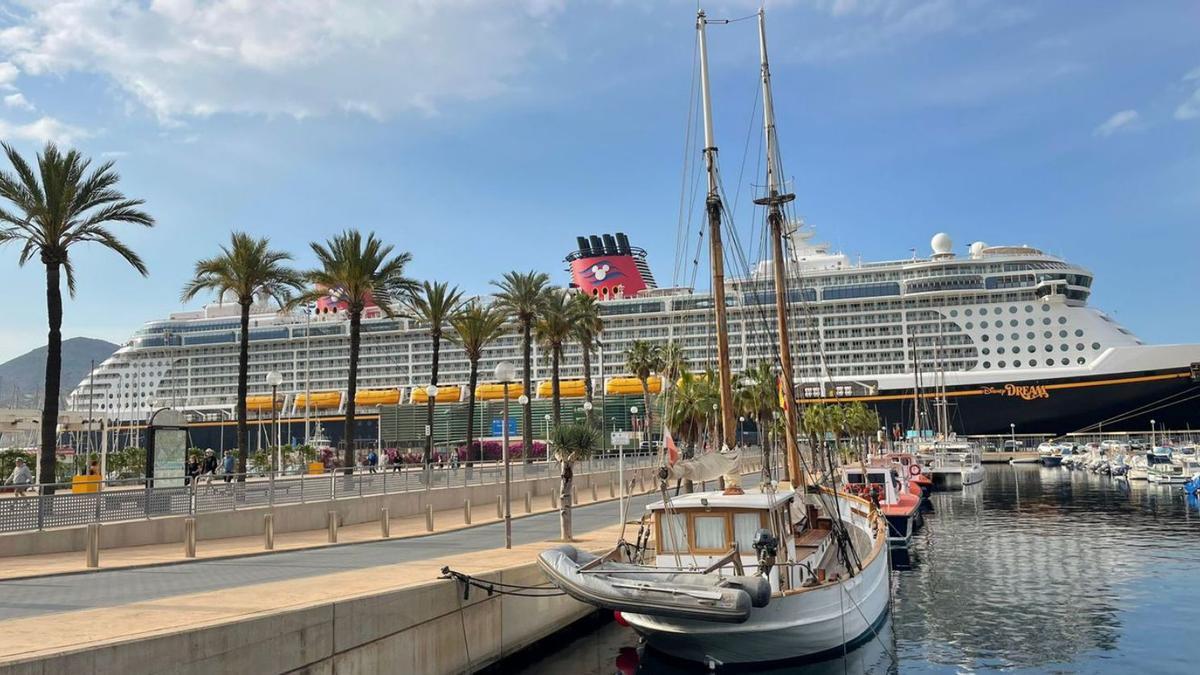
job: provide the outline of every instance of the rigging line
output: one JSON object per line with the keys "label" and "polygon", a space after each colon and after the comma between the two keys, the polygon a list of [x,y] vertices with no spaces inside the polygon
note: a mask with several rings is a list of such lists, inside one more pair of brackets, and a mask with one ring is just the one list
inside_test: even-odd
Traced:
{"label": "rigging line", "polygon": [[759,108],[761,91],[756,82],[754,103],[750,112],[750,119],[744,144],[743,154],[736,184],[735,197],[732,207],[731,212],[736,214],[742,191],[744,172],[750,144],[751,135],[754,130],[756,125],[754,121]]}
{"label": "rigging line", "polygon": [[1166,402],[1171,398],[1196,391],[1196,386],[1183,391],[1163,398],[1149,404],[1144,405],[1137,409],[1111,417],[1102,422],[1085,427],[1073,433],[1086,433],[1105,424],[1118,423],[1130,419],[1136,415],[1150,413],[1168,407],[1174,406],[1200,397],[1200,393],[1198,393],[1183,399],[1171,402]]}
{"label": "rigging line", "polygon": [[691,211],[688,207],[688,217],[685,222],[684,215],[688,189],[688,177],[692,172],[692,156],[695,140],[694,130],[696,125],[695,118],[695,111],[697,107],[697,66],[699,46],[698,41],[694,44],[687,113],[683,154],[683,165],[681,175],[680,199],[677,229],[677,238],[676,261],[673,280],[676,284],[681,277],[684,264],[682,258],[683,244],[686,240],[686,233],[687,225],[691,218]]}

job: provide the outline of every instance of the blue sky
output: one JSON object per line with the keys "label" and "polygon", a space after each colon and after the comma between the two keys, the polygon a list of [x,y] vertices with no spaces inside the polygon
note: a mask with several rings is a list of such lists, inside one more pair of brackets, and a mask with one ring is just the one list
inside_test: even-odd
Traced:
{"label": "blue sky", "polygon": [[[451,281],[476,294],[505,270],[537,268],[565,281],[561,260],[578,235],[621,230],[646,249],[661,284],[672,280],[694,42],[693,2],[426,0],[380,3],[321,0],[190,0],[35,2],[0,3],[0,136],[30,154],[49,138],[116,161],[126,193],[143,198],[160,223],[152,230],[117,229],[149,261],[151,276],[143,280],[106,251],[77,249],[80,295],[67,305],[63,333],[124,341],[141,322],[181,309],[177,295],[196,257],[211,255],[234,227],[265,236],[309,265],[308,243],[349,226],[372,230],[414,255],[413,276]],[[796,209],[826,242],[865,260],[905,257],[939,231],[950,232],[960,253],[973,240],[1035,245],[1095,271],[1094,302],[1150,342],[1195,342],[1198,331],[1200,220],[1200,8],[1195,2],[1036,2],[972,0],[798,0],[766,3],[777,113],[786,171],[795,181]],[[709,27],[717,134],[728,196],[747,204],[757,151],[757,45],[754,21]],[[0,326],[0,360],[45,343],[44,277],[38,266],[17,269],[15,248],[0,249],[0,281],[18,301]],[[755,11],[758,3],[729,1],[707,7],[710,17],[743,17]],[[739,209],[737,227],[750,231],[750,211]]]}

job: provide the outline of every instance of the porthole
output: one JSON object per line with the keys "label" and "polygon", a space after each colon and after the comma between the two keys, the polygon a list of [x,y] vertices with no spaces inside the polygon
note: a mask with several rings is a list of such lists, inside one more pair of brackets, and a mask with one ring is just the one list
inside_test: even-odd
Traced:
{"label": "porthole", "polygon": [[1080,365],[1085,365],[1086,361],[1084,357],[1078,357],[1076,362]]}
{"label": "porthole", "polygon": [[1092,349],[1095,350],[1099,350],[1101,346],[1099,342],[1093,342],[1092,345]]}
{"label": "porthole", "polygon": [[985,329],[989,327],[989,322],[985,320],[980,322],[980,327],[984,329]]}
{"label": "porthole", "polygon": [[1034,359],[1030,359],[1027,363],[1028,363],[1029,367],[1036,367],[1037,363],[1038,362]]}
{"label": "porthole", "polygon": [[1061,317],[1058,317],[1058,323],[1061,324],[1066,324],[1067,322],[1067,318],[1063,316],[1059,316]]}
{"label": "porthole", "polygon": [[1003,308],[1001,307],[995,307],[993,311],[994,311],[994,314],[998,315],[1002,315],[1003,313]]}
{"label": "porthole", "polygon": [[965,325],[965,328],[969,330],[973,328],[973,322],[972,322],[967,321]]}
{"label": "porthole", "polygon": [[973,315],[973,310],[969,308],[964,311],[965,316],[969,317]]}
{"label": "porthole", "polygon": [[997,350],[997,354],[1001,354],[1001,355],[1006,353],[1006,351],[1004,347],[998,347]]}
{"label": "porthole", "polygon": [[981,336],[981,341],[984,342],[988,342],[990,339],[989,335],[985,334]]}
{"label": "porthole", "polygon": [[1044,325],[1050,325],[1051,321],[1049,317],[1044,317],[1042,321]]}
{"label": "porthole", "polygon": [[1082,329],[1075,329],[1074,333],[1076,337],[1082,337],[1084,333]]}
{"label": "porthole", "polygon": [[1017,320],[1014,319],[1009,322],[1010,327],[1016,327],[1019,325]]}
{"label": "porthole", "polygon": [[1006,362],[1002,360],[998,362],[998,367],[1002,368],[1006,367]]}
{"label": "porthole", "polygon": [[1050,310],[1050,306],[1047,304],[1043,304],[1041,307],[1042,311],[1048,312]]}
{"label": "porthole", "polygon": [[1032,318],[1028,318],[1025,322],[1026,326],[1033,326],[1034,322]]}
{"label": "porthole", "polygon": [[1054,360],[1052,359],[1046,359],[1045,363],[1047,367],[1052,367],[1054,364]]}
{"label": "porthole", "polygon": [[982,364],[985,369],[991,367],[991,363],[988,361],[984,361]]}
{"label": "porthole", "polygon": [[1012,334],[1011,332],[1011,337],[1014,341],[1015,340],[1019,339],[1019,333],[1014,332]]}
{"label": "porthole", "polygon": [[1016,306],[1011,306],[1009,307],[1009,311],[1012,315],[1013,314],[1017,313],[1018,310]]}
{"label": "porthole", "polygon": [[950,310],[949,315],[952,317],[957,317],[958,315],[958,311],[956,310]]}
{"label": "porthole", "polygon": [[1053,335],[1051,331],[1044,331],[1043,335],[1045,339],[1050,339]]}
{"label": "porthole", "polygon": [[1085,348],[1084,347],[1083,343],[1077,343],[1076,345],[1076,349],[1080,351],[1081,351]]}
{"label": "porthole", "polygon": [[1063,366],[1069,365],[1070,362],[1068,358],[1062,358],[1060,362]]}
{"label": "porthole", "polygon": [[1003,341],[1005,336],[1001,333],[997,333],[996,336],[996,340],[999,341]]}
{"label": "porthole", "polygon": [[1052,352],[1053,350],[1053,346],[1048,344],[1044,346],[1044,350],[1047,352]]}
{"label": "porthole", "polygon": [[1066,330],[1060,330],[1059,333],[1059,337],[1062,338],[1066,338],[1068,334]]}
{"label": "porthole", "polygon": [[1036,352],[1036,346],[1030,344],[1027,348],[1027,352],[1032,353]]}
{"label": "porthole", "polygon": [[1031,340],[1035,338],[1035,333],[1031,331],[1026,333],[1026,337]]}
{"label": "porthole", "polygon": [[986,355],[985,356],[990,354],[990,348],[985,347],[981,349],[981,350],[982,355]]}
{"label": "porthole", "polygon": [[1026,313],[1032,313],[1033,309],[1034,308],[1030,305],[1025,305],[1024,309]]}
{"label": "porthole", "polygon": [[981,308],[980,308],[979,312],[981,316],[986,316],[988,313],[988,309],[985,307]]}
{"label": "porthole", "polygon": [[1021,365],[1021,361],[1018,359],[1013,361],[1013,367],[1018,369]]}

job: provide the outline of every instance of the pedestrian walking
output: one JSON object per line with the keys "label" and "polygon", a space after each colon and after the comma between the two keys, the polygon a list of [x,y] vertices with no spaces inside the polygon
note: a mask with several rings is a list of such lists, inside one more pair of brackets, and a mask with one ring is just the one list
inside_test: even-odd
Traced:
{"label": "pedestrian walking", "polygon": [[191,455],[185,467],[185,485],[193,483],[200,474],[201,469],[199,460],[196,455]]}
{"label": "pedestrian walking", "polygon": [[373,449],[368,452],[366,463],[369,471],[372,474],[376,473],[378,464],[378,453]]}
{"label": "pedestrian walking", "polygon": [[234,457],[230,451],[226,450],[222,459],[222,472],[225,474],[224,479],[227,483],[231,481],[236,467],[236,462]]}
{"label": "pedestrian walking", "polygon": [[29,486],[33,483],[33,476],[24,459],[17,458],[15,466],[7,482],[14,486],[15,496],[20,497],[25,496]]}

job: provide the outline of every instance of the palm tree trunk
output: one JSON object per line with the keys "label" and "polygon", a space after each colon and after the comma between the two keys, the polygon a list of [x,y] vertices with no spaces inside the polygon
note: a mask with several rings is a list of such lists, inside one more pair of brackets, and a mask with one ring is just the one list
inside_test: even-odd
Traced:
{"label": "palm tree trunk", "polygon": [[[475,411],[476,407],[475,396],[477,386],[478,372],[478,359],[471,359],[470,364],[468,390],[468,412],[466,424],[466,467],[473,467],[472,448],[474,440],[474,431]],[[479,452],[482,453],[482,445]],[[482,456],[479,457],[480,461],[482,461]]]}
{"label": "palm tree trunk", "polygon": [[552,356],[552,403],[553,423],[555,428],[559,427],[561,422],[561,403],[560,380],[560,362],[562,349],[561,346],[555,346],[551,348]]}
{"label": "palm tree trunk", "polygon": [[[59,401],[61,370],[61,341],[62,303],[60,285],[60,264],[56,262],[46,262],[48,333],[48,338],[44,385],[43,410],[41,422],[41,446],[39,460],[40,477],[42,485],[53,485],[56,481],[57,422],[59,413]],[[53,494],[53,488],[45,488],[44,494]]]}
{"label": "palm tree trunk", "polygon": [[246,474],[249,453],[247,409],[246,401],[248,394],[248,351],[251,298],[240,300],[240,339],[238,361],[236,443],[238,456],[236,471],[240,474]]}
{"label": "palm tree trunk", "polygon": [[560,523],[560,537],[565,543],[573,540],[572,517],[572,499],[573,470],[571,463],[564,460],[561,464]]}
{"label": "palm tree trunk", "polygon": [[[436,397],[428,397],[427,404],[427,426],[429,430],[424,456],[424,470],[428,476],[431,464],[434,445],[433,431],[434,427],[434,410]],[[436,386],[438,381],[438,375],[441,332],[435,328],[432,332],[432,348],[433,346],[430,384]]]}
{"label": "palm tree trunk", "polygon": [[360,341],[361,309],[356,308],[351,310],[350,319],[350,351],[346,409],[344,421],[344,444],[343,464],[347,475],[352,474],[355,463],[355,450],[354,446],[357,381],[357,373],[360,348]]}
{"label": "palm tree trunk", "polygon": [[653,414],[651,408],[649,396],[648,379],[639,377],[643,392],[643,404],[645,415],[645,428],[643,432],[647,441],[650,442],[652,447]]}
{"label": "palm tree trunk", "polygon": [[[591,345],[588,343],[581,343],[582,351],[582,362],[584,375],[585,391],[585,402],[592,403],[593,398],[593,385],[591,367]],[[592,420],[593,411],[589,409],[586,412],[587,421],[591,424]],[[604,374],[601,374],[602,379]]]}
{"label": "palm tree trunk", "polygon": [[532,452],[532,431],[533,427],[532,412],[532,398],[533,390],[531,384],[532,334],[532,320],[522,322],[523,340],[523,392],[528,402],[522,408],[522,427],[523,454],[527,462]]}

